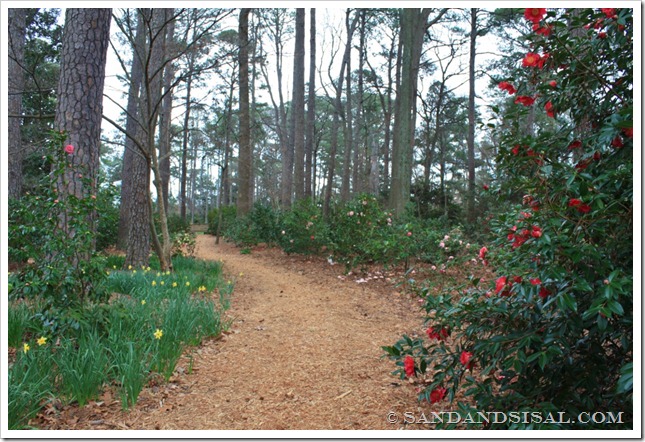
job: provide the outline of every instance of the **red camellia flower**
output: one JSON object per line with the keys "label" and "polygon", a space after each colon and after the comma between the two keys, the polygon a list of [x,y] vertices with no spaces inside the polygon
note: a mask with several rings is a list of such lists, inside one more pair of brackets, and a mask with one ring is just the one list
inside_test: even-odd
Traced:
{"label": "red camellia flower", "polygon": [[544,53],[537,62],[537,67],[541,69],[543,68],[546,62],[550,57],[550,54],[548,53]]}
{"label": "red camellia flower", "polygon": [[625,135],[627,137],[631,139],[633,138],[633,127],[629,127],[631,128],[623,128],[622,131]]}
{"label": "red camellia flower", "polygon": [[543,18],[546,13],[546,8],[526,8],[525,11],[524,16],[527,20],[533,22],[535,25],[535,23],[539,23]]}
{"label": "red camellia flower", "polygon": [[517,96],[514,102],[517,104],[521,104],[528,107],[534,104],[535,98],[528,96]]}
{"label": "red camellia flower", "polygon": [[485,184],[481,187],[483,187],[483,189],[487,191],[488,189],[489,191],[489,186]]}
{"label": "red camellia flower", "polygon": [[518,284],[521,284],[522,282],[522,277],[520,276],[514,276],[513,279],[514,282]]}
{"label": "red camellia flower", "polygon": [[[520,145],[515,145],[511,150],[511,151],[513,154],[514,155],[518,155],[519,153]],[[517,104],[517,101],[516,102]]]}
{"label": "red camellia flower", "polygon": [[555,116],[555,113],[552,102],[550,101],[548,101],[545,105],[546,115],[552,118],[556,117]]}
{"label": "red camellia flower", "polygon": [[551,80],[549,83],[550,86],[554,88],[557,86],[557,82],[555,80]]}
{"label": "red camellia flower", "polygon": [[74,146],[70,144],[65,146],[64,150],[68,155],[72,155],[74,152]]}
{"label": "red camellia flower", "polygon": [[568,206],[571,207],[576,207],[582,204],[582,201],[579,199],[575,198],[571,198],[569,201]]}
{"label": "red camellia flower", "polygon": [[430,397],[430,403],[433,404],[441,401],[445,396],[447,392],[447,390],[446,389],[442,387],[438,387],[431,392]]}
{"label": "red camellia flower", "polygon": [[533,225],[535,226],[532,226],[531,236],[535,238],[538,238],[542,236],[542,230],[539,226]]}
{"label": "red camellia flower", "polygon": [[541,287],[539,291],[539,295],[542,299],[546,299],[550,293],[545,287]]}
{"label": "red camellia flower", "polygon": [[462,351],[461,355],[460,356],[460,361],[467,369],[471,369],[473,364],[471,361],[471,359],[473,355],[473,353],[465,351]]}
{"label": "red camellia flower", "polygon": [[531,284],[536,286],[541,284],[541,280],[538,278],[531,278],[530,281]]}
{"label": "red camellia flower", "polygon": [[533,25],[533,29],[538,35],[542,35],[546,37],[548,37],[550,34],[552,30],[552,26],[548,25],[543,27],[540,27],[539,23],[534,23]]}
{"label": "red camellia flower", "polygon": [[593,158],[595,161],[599,161],[601,158],[601,153],[599,151],[595,151],[593,155]]}
{"label": "red camellia flower", "polygon": [[404,369],[406,373],[407,376],[410,377],[414,376],[415,372],[415,363],[413,358],[409,355],[407,355],[404,360]]}
{"label": "red camellia flower", "polygon": [[533,67],[538,66],[539,63],[541,59],[541,55],[534,53],[530,52],[525,55],[525,56],[522,61],[523,68],[524,67]]}
{"label": "red camellia flower", "polygon": [[606,39],[607,37],[607,33],[603,31],[604,32],[599,32],[597,36],[598,36],[599,39]]}
{"label": "red camellia flower", "polygon": [[576,164],[575,169],[579,172],[583,171],[584,170],[591,164],[592,160],[593,159],[587,158],[589,159],[581,160],[580,162]]}
{"label": "red camellia flower", "polygon": [[481,248],[478,255],[480,259],[484,260],[488,251],[488,250],[485,246]]}
{"label": "red camellia flower", "polygon": [[426,331],[428,338],[432,340],[435,339],[440,341],[448,337],[449,333],[448,329],[444,328],[439,329],[435,328],[428,328]]}
{"label": "red camellia flower", "polygon": [[507,278],[506,276],[502,276],[498,278],[496,282],[496,288],[495,293],[498,294],[504,289],[507,283]]}
{"label": "red camellia flower", "polygon": [[618,134],[612,141],[611,144],[612,147],[618,148],[622,148],[624,145],[622,139]]}
{"label": "red camellia flower", "polygon": [[591,211],[591,207],[587,204],[580,204],[577,208],[578,211],[582,213],[587,213]]}
{"label": "red camellia flower", "polygon": [[315,238],[314,234],[313,236],[312,234],[310,237],[310,240],[314,240]]}
{"label": "red camellia flower", "polygon": [[600,8],[601,12],[603,12],[607,18],[611,18],[615,16],[616,14],[615,8]]}
{"label": "red camellia flower", "polygon": [[575,140],[571,142],[568,147],[569,150],[573,150],[582,147],[582,142],[579,140]]}
{"label": "red camellia flower", "polygon": [[507,91],[510,95],[512,95],[516,93],[516,90],[513,85],[508,82],[504,81],[503,81],[499,83],[498,86],[499,89]]}
{"label": "red camellia flower", "polygon": [[409,237],[412,236],[412,232],[410,231],[408,231],[406,235]]}

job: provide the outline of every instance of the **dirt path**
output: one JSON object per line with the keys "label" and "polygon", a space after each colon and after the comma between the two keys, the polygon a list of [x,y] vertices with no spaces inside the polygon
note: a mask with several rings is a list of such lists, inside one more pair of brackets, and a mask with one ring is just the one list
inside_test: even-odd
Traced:
{"label": "dirt path", "polygon": [[[420,325],[420,316],[409,300],[396,294],[393,285],[380,280],[370,285],[337,278],[343,273],[339,265],[332,267],[325,260],[290,257],[275,249],[257,251],[243,256],[238,249],[229,244],[215,245],[213,236],[199,235],[196,256],[205,259],[223,260],[225,273],[237,280],[228,316],[233,320],[230,333],[220,340],[207,343],[201,348],[194,364],[194,372],[172,378],[169,385],[148,388],[142,394],[136,408],[126,413],[95,415],[101,417],[100,427],[130,429],[248,429],[396,429],[385,420],[389,411],[416,410],[418,406],[412,389],[390,374],[394,365],[382,357],[381,345],[391,345],[405,332]],[[82,420],[90,423],[91,416]]]}

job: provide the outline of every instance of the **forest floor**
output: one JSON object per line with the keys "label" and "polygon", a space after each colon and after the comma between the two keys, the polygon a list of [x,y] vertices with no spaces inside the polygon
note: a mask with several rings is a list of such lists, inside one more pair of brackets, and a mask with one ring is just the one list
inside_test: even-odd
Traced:
{"label": "forest floor", "polygon": [[405,333],[423,334],[421,304],[412,296],[401,293],[387,272],[376,273],[366,282],[357,275],[345,275],[342,264],[332,265],[323,257],[290,256],[278,249],[257,247],[249,254],[241,254],[239,249],[228,243],[215,244],[215,238],[209,235],[197,235],[197,258],[223,261],[225,275],[236,282],[227,317],[231,323],[230,330],[218,339],[207,341],[181,360],[169,383],[151,383],[143,390],[135,407],[122,412],[118,395],[108,389],[100,399],[82,408],[58,404],[48,405],[31,424],[41,429],[206,430],[242,429],[250,430],[311,429],[399,429],[401,424],[389,424],[386,417],[389,412],[420,412],[415,386],[392,375],[395,365],[383,356],[381,346],[393,344]]}

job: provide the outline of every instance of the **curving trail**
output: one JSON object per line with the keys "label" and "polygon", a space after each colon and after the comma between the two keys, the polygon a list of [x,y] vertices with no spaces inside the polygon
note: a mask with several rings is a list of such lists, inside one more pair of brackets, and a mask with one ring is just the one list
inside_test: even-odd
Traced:
{"label": "curving trail", "polygon": [[[198,351],[193,372],[171,378],[171,384],[146,388],[134,410],[105,415],[97,428],[193,430],[236,429],[254,430],[309,429],[395,429],[400,426],[387,423],[386,416],[389,411],[418,410],[414,389],[390,374],[394,367],[391,361],[382,358],[381,346],[393,344],[405,332],[420,325],[420,315],[409,299],[396,295],[391,284],[377,283],[372,285],[340,280],[341,265],[333,266],[319,258],[290,257],[275,249],[254,251],[249,255],[241,255],[239,249],[225,242],[215,246],[214,236],[198,235],[197,257],[224,261],[224,272],[236,281],[228,316],[232,319],[231,331],[220,340],[207,342]],[[77,423],[73,428],[90,428],[90,416]],[[178,369],[182,372],[187,365],[185,360]]]}

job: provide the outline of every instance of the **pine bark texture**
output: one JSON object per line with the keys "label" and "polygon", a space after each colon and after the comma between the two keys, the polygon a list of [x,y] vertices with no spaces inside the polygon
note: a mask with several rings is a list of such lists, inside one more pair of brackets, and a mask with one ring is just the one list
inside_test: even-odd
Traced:
{"label": "pine bark texture", "polygon": [[249,43],[248,34],[249,8],[241,8],[239,18],[239,57],[238,61],[239,65],[239,99],[240,123],[239,146],[238,183],[237,217],[241,217],[245,215],[250,211],[252,203],[252,150],[250,135],[249,84],[249,71],[248,48]]}
{"label": "pine bark texture", "polygon": [[467,149],[468,175],[467,218],[469,223],[474,223],[476,218],[475,207],[475,153],[474,155],[475,133],[475,72],[476,44],[477,30],[477,8],[471,8],[471,22],[470,43],[469,66],[469,89],[468,112],[468,132]]}
{"label": "pine bark texture", "polygon": [[[95,194],[99,169],[100,133],[103,109],[103,93],[111,17],[111,9],[77,9],[71,8],[66,10],[66,15],[61,54],[61,66],[57,97],[56,115],[54,125],[56,130],[68,132],[66,143],[75,146],[74,154],[69,156],[69,161],[73,166],[58,183],[59,195],[74,195],[80,199]],[[84,169],[84,177],[90,180],[90,188],[84,188],[82,179],[73,170]],[[61,217],[61,227],[70,233],[70,226],[66,225],[65,217]]]}
{"label": "pine bark texture", "polygon": [[293,130],[294,158],[294,187],[296,200],[303,200],[305,193],[305,121],[304,88],[305,52],[305,8],[297,8],[296,13],[296,29],[295,42],[294,63],[293,116],[294,125]]}
{"label": "pine bark texture", "polygon": [[22,113],[22,95],[25,83],[24,70],[24,53],[27,9],[9,8],[8,13],[8,22],[9,28],[8,37],[9,41],[8,48],[9,52],[8,63],[8,114],[10,115],[8,123],[8,198],[20,198],[22,191],[22,163],[24,155],[21,133],[21,118],[16,117]]}
{"label": "pine bark texture", "polygon": [[315,139],[315,122],[316,92],[315,88],[316,48],[316,19],[315,8],[310,8],[310,52],[309,75],[307,109],[306,135],[305,144],[305,197],[312,197],[315,193],[313,187],[313,158]]}
{"label": "pine bark texture", "polygon": [[[120,213],[117,246],[122,250],[126,250],[128,246],[128,240],[130,228],[131,205],[134,198],[134,190],[136,186],[144,186],[144,182],[137,184],[134,176],[141,178],[139,173],[133,174],[131,169],[135,161],[142,161],[147,166],[141,147],[144,143],[140,126],[141,122],[140,103],[140,94],[143,75],[143,68],[142,61],[145,56],[145,31],[142,16],[138,13],[137,20],[137,27],[135,32],[128,99],[126,111],[126,130],[125,145],[123,157]],[[149,237],[148,218],[144,220],[145,231],[140,233],[148,239],[147,252],[149,249]],[[147,201],[144,206],[148,206]]]}

